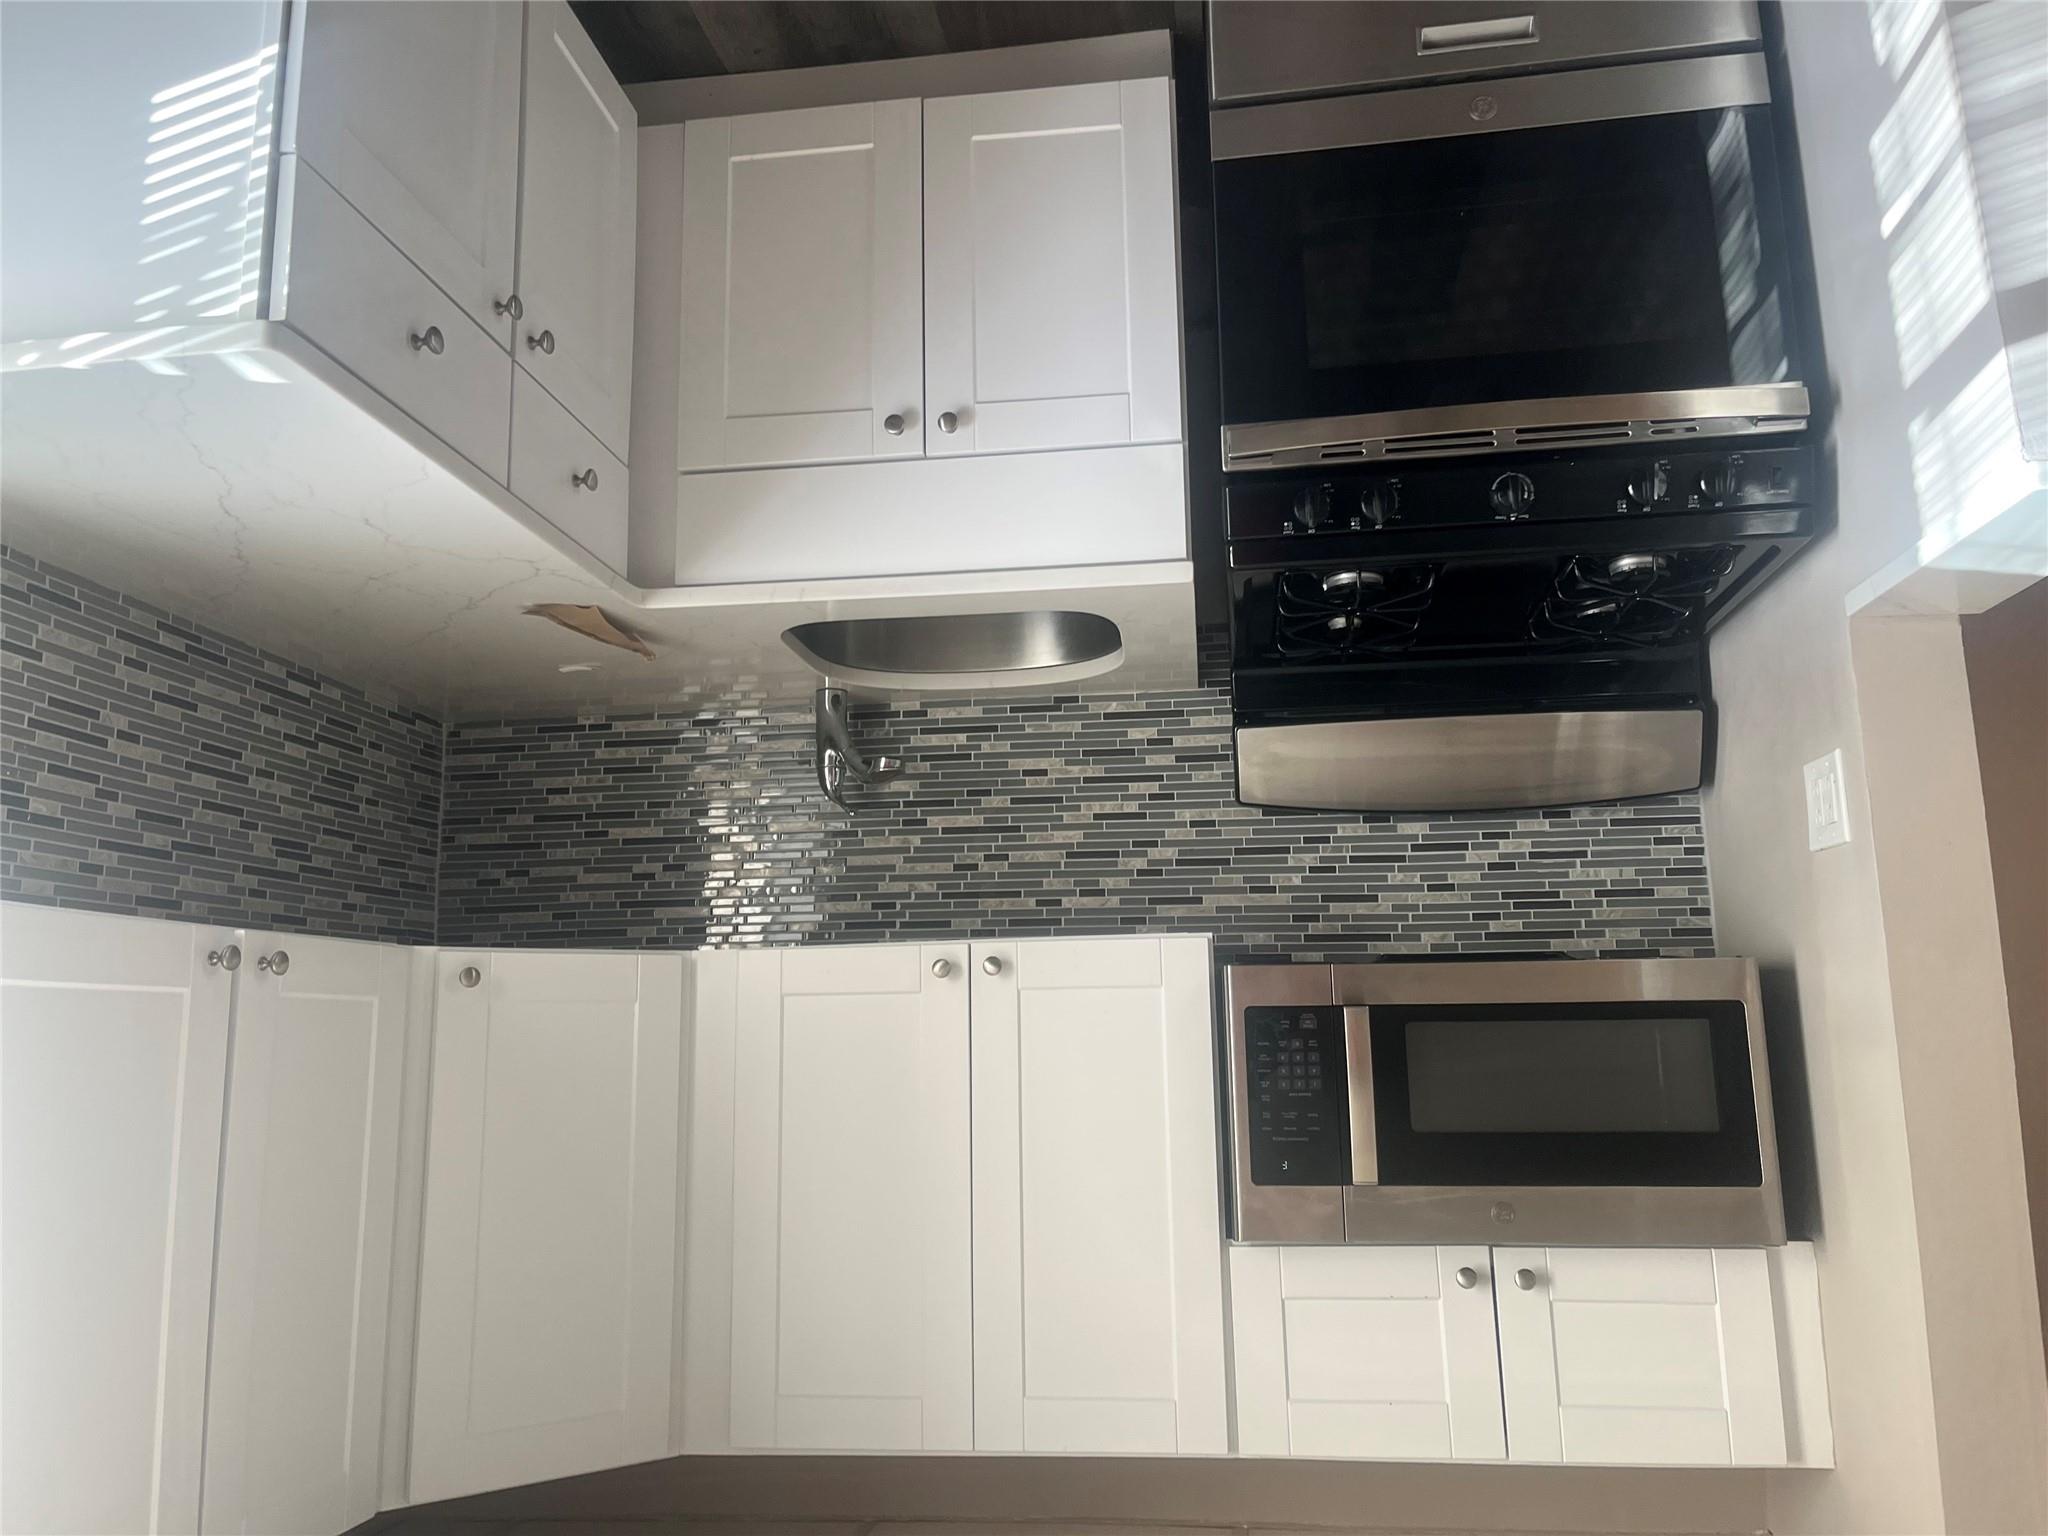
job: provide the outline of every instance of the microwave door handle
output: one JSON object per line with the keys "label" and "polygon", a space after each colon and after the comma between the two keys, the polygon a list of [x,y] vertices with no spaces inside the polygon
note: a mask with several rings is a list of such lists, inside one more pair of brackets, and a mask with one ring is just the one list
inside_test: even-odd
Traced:
{"label": "microwave door handle", "polygon": [[1347,1075],[1352,1185],[1376,1186],[1379,1182],[1371,1036],[1369,1007],[1347,1005],[1343,1010]]}
{"label": "microwave door handle", "polygon": [[1475,21],[1447,23],[1419,27],[1416,32],[1416,52],[1419,56],[1534,43],[1538,41],[1537,18],[1532,14]]}

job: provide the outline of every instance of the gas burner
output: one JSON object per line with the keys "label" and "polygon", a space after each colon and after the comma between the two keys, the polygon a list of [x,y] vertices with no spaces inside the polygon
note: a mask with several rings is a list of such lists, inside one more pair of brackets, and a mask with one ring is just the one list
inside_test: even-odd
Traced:
{"label": "gas burner", "polygon": [[1326,659],[1401,651],[1411,644],[1430,601],[1439,568],[1432,565],[1389,569],[1341,569],[1327,572],[1285,571],[1276,584],[1274,648],[1281,657],[1295,660]]}
{"label": "gas burner", "polygon": [[1735,567],[1738,551],[1731,545],[1650,553],[1572,556],[1558,573],[1551,591],[1539,603],[1528,624],[1531,638],[1545,643],[1586,641],[1641,646],[1661,644],[1693,632],[1707,600]]}

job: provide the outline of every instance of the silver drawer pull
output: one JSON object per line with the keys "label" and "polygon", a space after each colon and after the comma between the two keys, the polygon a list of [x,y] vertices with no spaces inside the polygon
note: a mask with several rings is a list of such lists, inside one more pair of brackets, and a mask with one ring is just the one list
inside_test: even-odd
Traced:
{"label": "silver drawer pull", "polygon": [[597,490],[599,482],[597,472],[593,466],[570,477],[570,483],[574,487],[591,491]]}
{"label": "silver drawer pull", "polygon": [[480,969],[472,965],[463,967],[459,972],[457,978],[461,986],[468,989],[472,989],[478,986],[481,980],[481,974]]}
{"label": "silver drawer pull", "polygon": [[1476,1288],[1478,1280],[1477,1270],[1472,1267],[1466,1266],[1456,1270],[1454,1278],[1457,1285],[1461,1288],[1469,1290]]}
{"label": "silver drawer pull", "polygon": [[523,318],[523,302],[515,292],[505,298],[493,300],[493,312],[501,317],[508,317],[516,321]]}
{"label": "silver drawer pull", "polygon": [[259,956],[257,963],[258,970],[278,976],[283,976],[288,972],[290,965],[288,953],[282,950]]}
{"label": "silver drawer pull", "polygon": [[242,959],[242,952],[238,945],[230,943],[209,952],[207,958],[208,965],[232,973],[238,969]]}
{"label": "silver drawer pull", "polygon": [[528,334],[527,343],[530,350],[536,350],[551,356],[555,350],[556,343],[551,329],[544,329],[537,334]]}
{"label": "silver drawer pull", "polygon": [[999,956],[991,955],[984,959],[982,966],[984,973],[990,976],[997,976],[1003,971],[1003,964]]}
{"label": "silver drawer pull", "polygon": [[1537,1285],[1538,1277],[1532,1269],[1526,1268],[1518,1268],[1514,1273],[1514,1284],[1523,1291],[1532,1291]]}
{"label": "silver drawer pull", "polygon": [[959,423],[959,418],[956,413],[948,411],[941,413],[937,419],[937,423],[942,433],[950,435],[957,430]]}
{"label": "silver drawer pull", "polygon": [[941,958],[934,960],[930,971],[935,977],[943,980],[950,976],[952,969],[952,964],[948,959]]}
{"label": "silver drawer pull", "polygon": [[901,414],[890,414],[885,419],[883,425],[885,432],[892,436],[902,436],[906,428],[906,418]]}
{"label": "silver drawer pull", "polygon": [[439,326],[428,325],[423,332],[413,332],[408,335],[409,344],[415,352],[424,351],[437,356],[445,351],[445,340]]}

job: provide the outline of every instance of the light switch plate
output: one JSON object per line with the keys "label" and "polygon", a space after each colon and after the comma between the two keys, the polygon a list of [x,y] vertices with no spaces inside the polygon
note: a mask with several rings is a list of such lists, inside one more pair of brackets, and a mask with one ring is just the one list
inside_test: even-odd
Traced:
{"label": "light switch plate", "polygon": [[1815,851],[1844,844],[1851,840],[1846,810],[1842,756],[1839,748],[1805,765],[1804,776],[1809,850]]}

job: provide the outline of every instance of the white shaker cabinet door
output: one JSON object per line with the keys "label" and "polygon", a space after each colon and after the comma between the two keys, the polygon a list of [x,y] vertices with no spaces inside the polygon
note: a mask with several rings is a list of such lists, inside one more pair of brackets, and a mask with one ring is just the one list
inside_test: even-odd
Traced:
{"label": "white shaker cabinet door", "polygon": [[690,1301],[701,1323],[684,1350],[696,1392],[717,1389],[714,1361],[730,1361],[724,1414],[713,1401],[685,1420],[685,1449],[964,1450],[973,1448],[968,1013],[965,944],[834,947],[702,956],[696,1025]]}
{"label": "white shaker cabinet door", "polygon": [[205,1532],[319,1536],[357,1524],[376,1513],[400,1106],[407,1030],[408,951],[398,946],[252,932],[239,976],[222,1181],[202,1509]]}
{"label": "white shaker cabinet door", "polygon": [[976,1449],[1037,1452],[1224,1453],[1228,1451],[1209,944],[1202,936],[976,944],[972,971]]}
{"label": "white shaker cabinet door", "polygon": [[613,1466],[666,1454],[669,1442],[683,958],[673,954],[448,951],[438,956],[410,1488],[415,1502]]}
{"label": "white shaker cabinet door", "polygon": [[1239,1448],[1243,1454],[1341,1458],[1500,1460],[1506,1455],[1489,1257],[1485,1246],[1304,1248],[1237,1246],[1230,1253]]}
{"label": "white shaker cabinet door", "polygon": [[519,169],[523,6],[514,0],[410,0],[404,4],[362,4],[352,0],[312,0],[299,7],[288,58],[283,150],[298,154],[503,346],[512,340],[511,320],[497,310],[513,293]]}
{"label": "white shaker cabinet door", "polygon": [[1502,1376],[1510,1445],[1517,1461],[1591,1463],[1783,1465],[1787,1442],[1767,1256],[1761,1249],[1495,1249]]}
{"label": "white shaker cabinet door", "polygon": [[924,451],[919,102],[900,100],[688,122],[684,135],[682,318],[679,440],[682,471],[918,456]]}
{"label": "white shaker cabinet door", "polygon": [[207,962],[237,935],[198,926],[7,905],[0,912],[0,1321],[6,1344],[0,1356],[0,1528],[10,1532],[192,1532],[198,1528],[208,1320],[231,991],[230,973]]}
{"label": "white shaker cabinet door", "polygon": [[515,328],[514,355],[619,461],[626,462],[632,370],[637,201],[637,115],[564,0],[534,0],[528,5],[520,231],[517,286],[524,314]]}
{"label": "white shaker cabinet door", "polygon": [[1162,78],[938,99],[925,102],[925,283],[927,450],[932,455],[1021,451],[1179,440],[1182,435],[1172,122],[1169,82]]}

